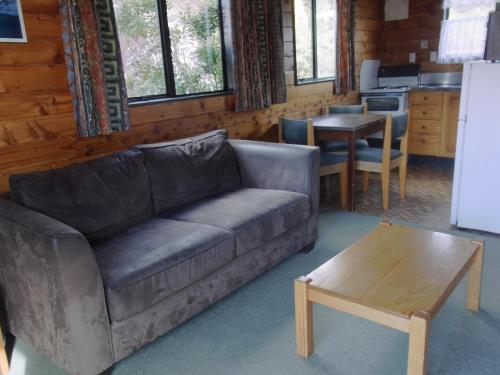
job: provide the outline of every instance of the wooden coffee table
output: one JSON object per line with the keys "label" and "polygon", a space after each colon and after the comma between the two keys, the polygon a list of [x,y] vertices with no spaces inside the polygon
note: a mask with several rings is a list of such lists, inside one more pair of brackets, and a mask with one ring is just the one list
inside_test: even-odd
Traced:
{"label": "wooden coffee table", "polygon": [[426,371],[426,360],[430,323],[467,271],[469,271],[469,282],[466,308],[478,312],[480,300],[480,288],[484,246],[482,242],[446,234],[415,229],[386,222],[382,222],[379,227],[309,274],[295,281],[295,303],[297,354],[307,358],[313,351],[312,305],[317,303],[405,332],[409,333],[408,375],[423,375]]}
{"label": "wooden coffee table", "polygon": [[0,375],[7,375],[9,372],[9,366],[6,353],[5,350],[5,346],[3,338],[3,334],[0,326]]}

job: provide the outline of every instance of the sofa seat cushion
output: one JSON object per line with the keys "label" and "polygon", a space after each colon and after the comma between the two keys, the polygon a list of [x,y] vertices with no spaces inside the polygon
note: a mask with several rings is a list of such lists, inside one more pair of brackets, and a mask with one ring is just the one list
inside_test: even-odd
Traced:
{"label": "sofa seat cushion", "polygon": [[243,188],[231,192],[225,193],[213,198],[204,200],[190,205],[173,213],[169,213],[168,217],[173,219],[210,225],[225,229],[234,232],[236,237],[236,256],[241,255],[293,228],[307,219],[311,214],[311,204],[308,196],[299,193],[277,190]]}
{"label": "sofa seat cushion", "polygon": [[207,275],[216,269],[229,262],[235,257],[234,235],[230,232],[222,229],[202,224],[158,218],[152,218],[140,224],[130,228],[113,238],[94,246],[97,261],[105,288],[111,321],[121,321],[145,309]]}
{"label": "sofa seat cushion", "polygon": [[107,239],[122,230],[145,220],[153,216],[153,205],[151,195],[151,190],[148,173],[144,164],[144,157],[142,153],[136,150],[128,150],[109,156],[85,162],[61,169],[10,176],[11,197],[16,201],[32,209],[62,222],[78,230],[86,236],[89,241],[95,241]]}
{"label": "sofa seat cushion", "polygon": [[227,130],[218,130],[195,137],[169,142],[136,146],[145,154],[145,164],[149,172],[152,186],[152,193],[156,214],[170,209],[236,188],[241,186],[239,171],[235,154],[227,138]]}

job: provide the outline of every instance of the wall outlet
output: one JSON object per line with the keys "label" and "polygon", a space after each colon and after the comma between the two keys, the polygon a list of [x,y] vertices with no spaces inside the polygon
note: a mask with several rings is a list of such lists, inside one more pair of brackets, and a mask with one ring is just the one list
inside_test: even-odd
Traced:
{"label": "wall outlet", "polygon": [[420,43],[420,48],[423,49],[428,49],[429,45],[428,40],[421,40]]}
{"label": "wall outlet", "polygon": [[437,60],[437,51],[431,51],[430,54],[430,62],[436,62]]}
{"label": "wall outlet", "polygon": [[415,52],[411,52],[409,55],[409,62],[412,63],[416,63],[416,54]]}

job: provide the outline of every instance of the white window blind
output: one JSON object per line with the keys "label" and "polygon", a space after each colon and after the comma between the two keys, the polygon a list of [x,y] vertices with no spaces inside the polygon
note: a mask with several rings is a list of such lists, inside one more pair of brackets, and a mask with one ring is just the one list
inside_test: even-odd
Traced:
{"label": "white window blind", "polygon": [[490,12],[495,10],[497,0],[444,0],[443,5],[446,14],[448,15],[442,23],[440,40],[438,58],[438,63],[462,63],[468,61],[480,59],[484,58],[484,51],[487,32],[487,28],[488,16]]}

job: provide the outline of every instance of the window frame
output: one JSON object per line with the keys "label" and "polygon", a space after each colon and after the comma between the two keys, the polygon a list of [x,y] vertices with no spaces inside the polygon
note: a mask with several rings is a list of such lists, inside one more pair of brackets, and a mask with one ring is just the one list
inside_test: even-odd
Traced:
{"label": "window frame", "polygon": [[[292,17],[293,39],[294,67],[294,81],[296,86],[318,83],[327,82],[336,82],[336,76],[330,77],[318,78],[318,46],[317,33],[316,0],[311,0],[312,26],[313,66],[313,78],[303,79],[299,79],[298,75],[297,62],[296,34],[295,13],[295,1],[297,0],[292,0]],[[336,35],[338,30],[335,30]]]}
{"label": "window frame", "polygon": [[234,81],[234,75],[232,67],[233,55],[231,37],[228,33],[230,29],[226,27],[226,23],[230,25],[230,15],[229,0],[218,0],[219,10],[219,24],[221,39],[221,44],[222,66],[224,86],[221,90],[182,94],[176,94],[175,77],[171,45],[170,32],[168,25],[167,0],[156,0],[158,11],[158,16],[163,62],[163,68],[165,79],[165,83],[166,93],[152,95],[133,97],[127,97],[128,103],[132,106],[144,104],[154,104],[166,102],[193,99],[201,97],[206,97],[226,95],[233,93]]}

